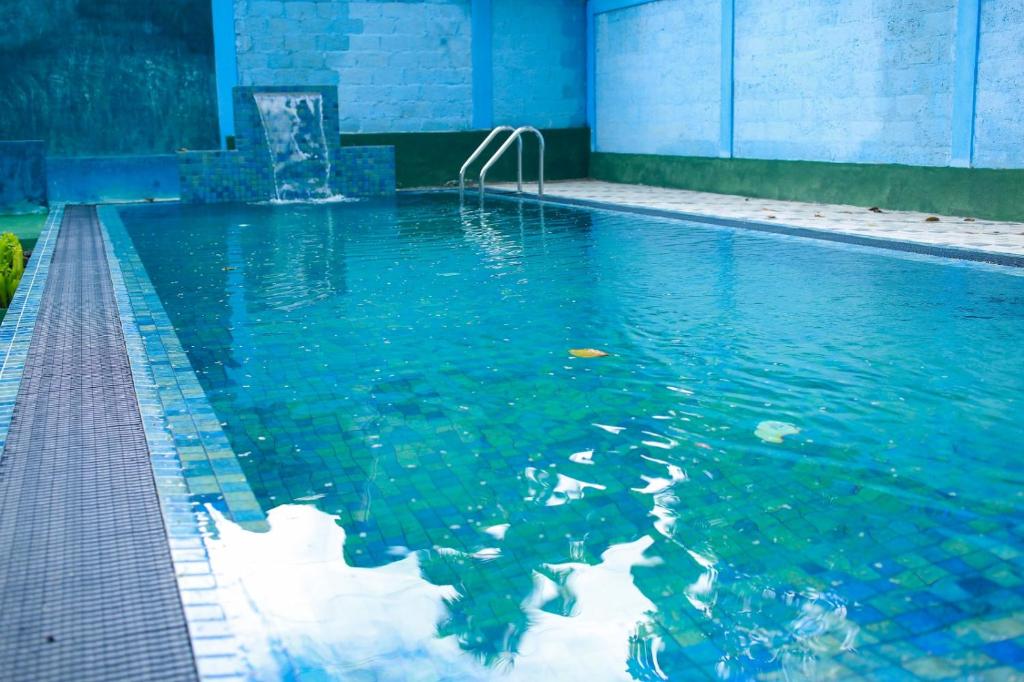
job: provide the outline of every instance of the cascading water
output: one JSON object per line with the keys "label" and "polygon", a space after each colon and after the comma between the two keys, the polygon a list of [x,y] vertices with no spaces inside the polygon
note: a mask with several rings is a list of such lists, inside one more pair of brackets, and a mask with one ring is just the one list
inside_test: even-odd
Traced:
{"label": "cascading water", "polygon": [[332,195],[330,187],[331,167],[323,121],[323,101],[320,93],[254,93],[254,97],[261,118],[273,170],[276,200],[281,201],[303,201],[331,199]]}

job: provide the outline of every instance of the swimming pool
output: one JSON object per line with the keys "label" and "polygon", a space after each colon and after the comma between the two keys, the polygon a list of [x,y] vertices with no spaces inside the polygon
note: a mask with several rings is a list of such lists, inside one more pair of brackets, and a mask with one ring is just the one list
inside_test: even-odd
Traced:
{"label": "swimming pool", "polygon": [[[1016,270],[628,214],[504,200],[462,210],[451,196],[417,195],[391,202],[277,206],[145,206],[120,209],[126,229],[270,525],[259,533],[228,521],[215,496],[205,498],[217,523],[210,550],[254,676],[265,679],[664,679],[885,676],[959,677],[1024,669],[1024,604],[1020,404],[1024,389],[1024,277]],[[573,357],[579,348],[603,349],[606,357]]]}

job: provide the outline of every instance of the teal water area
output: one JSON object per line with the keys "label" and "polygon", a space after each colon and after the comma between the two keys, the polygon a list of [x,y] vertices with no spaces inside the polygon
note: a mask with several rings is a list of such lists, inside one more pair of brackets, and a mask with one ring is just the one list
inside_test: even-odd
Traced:
{"label": "teal water area", "polygon": [[[268,533],[245,532],[218,515],[212,551],[255,677],[267,679],[796,679],[1012,676],[1024,671],[1024,525],[1021,406],[1024,379],[1024,276],[1016,270],[642,216],[504,201],[463,209],[449,196],[403,196],[395,202],[272,206],[141,206],[121,209],[128,231],[270,524]],[[604,357],[574,357],[570,349],[604,350]]]}

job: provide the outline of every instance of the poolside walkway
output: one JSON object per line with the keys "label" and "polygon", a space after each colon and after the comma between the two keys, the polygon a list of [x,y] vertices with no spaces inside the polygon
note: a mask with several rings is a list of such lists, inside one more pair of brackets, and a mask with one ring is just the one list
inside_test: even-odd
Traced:
{"label": "poolside walkway", "polygon": [[[990,221],[965,217],[934,216],[922,213],[884,210],[878,213],[861,207],[752,198],[685,190],[587,180],[547,182],[546,194],[552,198],[611,203],[633,207],[777,224],[872,238],[1017,256],[1024,256],[1024,223]],[[496,183],[496,189],[515,190],[515,183]],[[536,188],[527,185],[523,188],[529,193]]]}
{"label": "poolside walkway", "polygon": [[53,255],[4,450],[0,457],[0,680],[196,680],[197,674],[153,474],[95,207],[67,207]]}

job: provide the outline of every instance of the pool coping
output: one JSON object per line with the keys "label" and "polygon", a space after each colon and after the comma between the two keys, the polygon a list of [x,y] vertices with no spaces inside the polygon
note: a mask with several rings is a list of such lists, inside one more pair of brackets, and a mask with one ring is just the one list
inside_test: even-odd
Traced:
{"label": "pool coping", "polygon": [[[506,201],[513,200],[528,201],[536,203],[585,208],[621,213],[626,213],[699,223],[708,225],[819,240],[914,254],[1018,268],[1024,268],[1024,256],[958,247],[937,245],[804,227],[799,227],[783,223],[758,221],[753,219],[731,218],[706,214],[629,205],[586,199],[548,195],[540,196],[530,193],[520,194],[511,190],[492,188],[487,190],[485,197]],[[417,194],[458,195],[458,190],[445,188],[399,190],[399,194]],[[473,199],[467,199],[467,203],[478,203],[477,193],[473,191]]]}
{"label": "pool coping", "polygon": [[[131,294],[157,296],[117,214],[117,205],[98,206],[98,217],[115,298],[156,485],[199,680],[222,682],[248,679],[243,655],[221,602],[217,578],[210,561],[207,540],[215,531],[201,498],[205,495],[191,491],[186,471],[190,463],[187,455],[195,455],[220,473],[245,477],[217,421],[215,430],[208,421],[214,413],[161,305],[144,308]],[[122,231],[115,236],[126,240],[131,252],[124,260],[116,251],[110,230]],[[260,530],[265,524],[265,515],[260,511],[239,521],[256,523],[252,530]],[[194,431],[175,430],[174,425],[192,423]],[[212,457],[206,446],[211,439],[219,448]],[[168,390],[176,390],[179,398],[168,400]],[[182,439],[192,443],[187,450],[181,446]],[[132,278],[132,287],[125,278],[126,268]],[[207,424],[202,432],[193,420]],[[165,347],[179,342],[176,348]],[[151,288],[143,294],[141,287]]]}
{"label": "pool coping", "polygon": [[49,213],[10,306],[0,326],[0,346],[3,358],[0,368],[0,458],[2,458],[34,330],[54,251],[63,220],[65,202],[56,202],[50,205]]}

